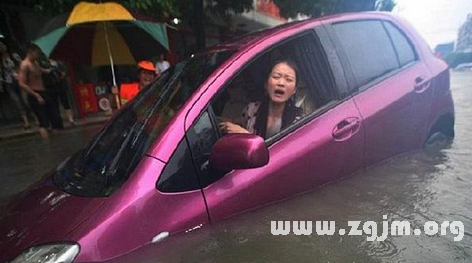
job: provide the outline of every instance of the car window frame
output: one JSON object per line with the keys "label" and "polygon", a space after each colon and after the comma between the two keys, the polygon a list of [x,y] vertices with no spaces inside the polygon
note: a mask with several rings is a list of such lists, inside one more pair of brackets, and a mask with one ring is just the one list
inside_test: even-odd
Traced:
{"label": "car window frame", "polygon": [[[281,46],[300,37],[307,35],[311,35],[318,39],[318,44],[325,54],[325,60],[329,69],[333,82],[334,89],[337,96],[336,100],[331,101],[303,117],[295,123],[286,128],[270,138],[266,139],[265,142],[268,149],[275,143],[283,139],[287,136],[311,121],[319,117],[331,109],[351,98],[349,94],[349,85],[346,76],[346,72],[341,60],[323,24],[318,25],[296,33],[284,39],[272,44],[254,56],[221,84],[219,84],[218,92],[216,92],[201,110],[198,115],[186,131],[181,141],[185,140],[190,151],[195,172],[199,178],[201,190],[209,187],[217,181],[233,172],[233,170],[227,172],[217,180],[204,187],[201,182],[201,171],[197,166],[194,159],[188,134],[201,117],[207,112],[212,124],[216,130],[218,139],[224,136],[217,126],[217,117],[213,110],[213,104],[236,77],[249,67],[250,63],[259,59],[263,56]],[[189,190],[178,192],[162,192],[157,187],[160,176],[156,179],[156,190],[163,194],[175,194],[192,192],[200,189]],[[177,149],[176,147],[170,158],[173,158]],[[233,62],[241,58],[239,55]],[[333,63],[337,63],[337,67],[333,67]],[[340,91],[340,84],[342,87]]]}
{"label": "car window frame", "polygon": [[[346,77],[350,87],[350,95],[354,96],[367,90],[403,71],[413,66],[421,61],[421,58],[417,47],[408,34],[397,26],[395,22],[387,19],[377,18],[364,18],[360,19],[352,19],[332,22],[325,24],[326,29],[335,47],[335,49],[343,65],[346,72]],[[394,50],[399,67],[371,80],[365,84],[361,85],[357,84],[352,68],[345,50],[342,45],[342,42],[337,35],[333,26],[334,25],[342,23],[357,22],[361,21],[377,21],[381,23],[382,27],[385,31]],[[398,56],[397,51],[388,31],[384,26],[384,22],[388,22],[397,28],[408,40],[415,54],[415,60],[408,63],[403,66],[401,66]]]}
{"label": "car window frame", "polygon": [[[420,60],[420,58],[415,46],[410,37],[399,27],[394,23],[388,20],[381,20],[382,25],[390,39],[391,42],[394,48],[400,67],[399,66],[400,69],[407,68],[412,65],[416,62]],[[395,29],[403,36],[404,36],[412,50],[414,55],[414,59],[404,65],[401,65],[401,63],[397,48],[397,47],[394,42],[390,33],[386,27],[387,22],[389,24]]]}
{"label": "car window frame", "polygon": [[[217,123],[216,116],[213,111],[211,104],[210,106],[202,110],[197,117],[190,127],[185,133],[184,137],[179,141],[170,158],[168,162],[164,166],[160,175],[156,180],[155,185],[155,189],[161,194],[178,194],[191,193],[197,191],[201,191],[207,187],[208,187],[228,174],[233,171],[229,171],[223,174],[221,177],[205,186],[203,185],[202,176],[202,172],[199,168],[196,162],[195,155],[192,148],[192,139],[189,134],[195,126],[201,119],[206,113],[209,119],[212,126],[212,130],[214,131],[217,138],[215,142],[219,140],[223,135],[217,127]],[[193,173],[197,178],[198,184],[198,188],[180,191],[164,191],[159,188],[159,182],[162,177],[162,173],[166,172],[166,168],[174,157],[179,147],[183,142],[186,146],[190,154],[193,169]]]}
{"label": "car window frame", "polygon": [[[331,60],[326,51],[327,47],[331,51],[335,48],[326,31],[323,24],[320,24],[292,35],[276,43],[274,43],[250,59],[250,61],[240,68],[229,78],[221,85],[217,93],[214,94],[202,111],[203,112],[208,109],[236,77],[249,67],[250,64],[266,54],[287,43],[305,35],[311,35],[319,40],[320,47],[322,48],[326,56],[326,61],[328,64],[337,96],[337,100],[331,101],[312,112],[304,116],[298,121],[282,130],[275,135],[265,140],[267,147],[270,148],[270,146],[306,124],[316,118],[350,98],[349,93],[345,92],[342,94],[339,89],[337,81],[340,81],[340,85],[344,85],[346,90],[349,88],[345,75],[344,67],[333,68],[332,64],[333,60],[342,65],[340,57],[336,52],[331,52]],[[213,110],[209,111],[209,112],[213,119],[216,120]],[[324,41],[320,38],[326,38]]]}
{"label": "car window frame", "polygon": [[[190,128],[185,134],[192,158],[192,161],[198,177],[199,179],[201,189],[204,189],[210,186],[215,182],[226,176],[234,170],[228,171],[221,171],[223,174],[218,178],[214,181],[204,186],[203,176],[202,171],[197,165],[191,145],[191,140],[194,138],[190,138],[189,133],[191,130]],[[191,126],[192,129],[198,121],[202,118],[205,113],[207,114],[211,124],[213,132],[215,132],[216,138],[215,143],[224,136],[218,127],[218,124],[216,116],[211,105],[201,111],[195,122]]]}
{"label": "car window frame", "polygon": [[[166,162],[161,171],[154,184],[154,187],[157,192],[164,195],[169,195],[185,193],[190,193],[198,191],[201,191],[202,187],[200,179],[200,176],[196,168],[196,167],[192,153],[190,149],[190,144],[187,136],[184,136],[177,144],[168,162]],[[191,166],[193,167],[193,175],[195,175],[197,179],[198,183],[198,188],[180,191],[163,191],[159,186],[159,181],[162,180],[162,176],[165,171],[170,164],[172,160],[172,158],[175,158],[177,152],[182,143],[187,147],[192,162]]]}
{"label": "car window frame", "polygon": [[[390,37],[382,22],[384,19],[374,18],[364,18],[360,19],[352,19],[333,22],[328,24],[327,28],[339,53],[339,55],[344,61],[345,59],[346,70],[350,71],[352,79],[352,91],[357,93],[358,92],[366,90],[375,85],[395,74],[396,71],[400,68],[400,64],[398,60],[398,56],[395,49]],[[384,31],[388,38],[389,43],[390,43],[395,54],[395,60],[398,65],[395,69],[389,71],[379,76],[372,79],[368,82],[362,85],[358,85],[354,72],[353,68],[348,57],[347,52],[343,46],[343,41],[341,41],[338,35],[334,26],[338,24],[342,24],[360,22],[364,22],[367,21],[379,22]]]}
{"label": "car window frame", "polygon": [[[334,47],[328,38],[323,42],[316,32],[317,27],[323,37],[328,37],[323,28],[323,24],[312,28],[308,29],[293,35],[271,45],[250,59],[250,62],[254,62],[266,54],[283,45],[300,37],[308,35],[318,38],[318,42],[326,56],[325,60],[328,64],[337,96],[337,100],[328,103],[308,114],[295,123],[265,141],[268,148],[277,141],[281,140],[286,136],[324,113],[349,98],[346,91],[342,99],[337,81],[342,81],[346,90],[348,86],[344,77],[344,73],[339,70],[343,70],[343,66],[333,69],[332,63],[335,61],[341,65],[339,58],[335,52],[331,52],[331,60],[328,56],[326,49],[326,44],[334,51]],[[193,122],[185,132],[184,136],[177,146],[170,158],[174,158],[178,145],[184,141],[189,149],[195,174],[199,177],[200,188],[202,190],[210,186],[222,178],[233,172],[233,170],[225,173],[216,180],[203,187],[201,176],[202,172],[196,163],[192,149],[189,135],[196,123],[198,123],[204,114],[207,113],[214,130],[216,131],[217,140],[224,136],[218,128],[217,117],[213,110],[213,104],[236,77],[249,67],[250,63],[245,63],[244,66],[240,67],[233,75],[224,82],[200,112]],[[177,192],[163,192],[158,187],[158,183],[161,175],[156,181],[156,190],[163,194],[171,194],[192,192],[199,189],[195,189]],[[166,164],[163,171],[165,171]]]}

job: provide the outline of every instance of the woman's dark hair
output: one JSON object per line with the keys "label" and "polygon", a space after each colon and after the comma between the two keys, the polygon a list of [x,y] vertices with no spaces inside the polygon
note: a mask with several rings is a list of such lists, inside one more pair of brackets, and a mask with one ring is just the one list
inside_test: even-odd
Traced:
{"label": "woman's dark hair", "polygon": [[[270,99],[266,95],[261,104],[256,118],[255,129],[255,133],[261,137],[266,138],[267,122],[269,105]],[[300,109],[295,106],[295,102],[292,95],[292,98],[287,101],[285,105],[284,111],[282,117],[281,130],[289,126],[294,122],[296,117],[300,115]],[[266,80],[269,78],[270,74],[275,66],[281,63],[285,63],[286,64],[295,71],[296,78],[295,88],[298,82],[298,68],[294,62],[285,58],[284,60],[279,60],[272,64],[267,74]]]}

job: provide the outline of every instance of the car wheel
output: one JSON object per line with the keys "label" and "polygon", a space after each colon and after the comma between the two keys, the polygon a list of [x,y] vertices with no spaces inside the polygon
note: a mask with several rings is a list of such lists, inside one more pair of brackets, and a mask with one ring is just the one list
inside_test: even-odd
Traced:
{"label": "car wheel", "polygon": [[449,116],[445,116],[440,118],[432,128],[426,139],[424,143],[424,148],[442,148],[446,147],[452,143],[455,134],[454,127],[454,119]]}

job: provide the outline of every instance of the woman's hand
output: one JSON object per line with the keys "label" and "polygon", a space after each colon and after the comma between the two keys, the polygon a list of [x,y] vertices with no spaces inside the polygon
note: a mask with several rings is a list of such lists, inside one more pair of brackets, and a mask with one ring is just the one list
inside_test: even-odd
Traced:
{"label": "woman's hand", "polygon": [[226,122],[222,122],[219,124],[219,128],[224,132],[222,133],[249,133],[249,131],[239,125],[233,123],[228,121],[224,121]]}
{"label": "woman's hand", "polygon": [[111,89],[112,94],[116,95],[119,94],[119,90],[117,86],[115,85],[113,85]]}

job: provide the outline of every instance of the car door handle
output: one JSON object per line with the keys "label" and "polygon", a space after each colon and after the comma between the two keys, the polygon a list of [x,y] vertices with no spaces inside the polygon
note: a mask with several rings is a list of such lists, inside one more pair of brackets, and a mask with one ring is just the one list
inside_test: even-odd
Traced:
{"label": "car door handle", "polygon": [[424,76],[420,76],[416,78],[415,81],[414,89],[416,93],[421,93],[426,90],[429,86],[430,85],[430,81],[425,77]]}
{"label": "car door handle", "polygon": [[333,138],[337,141],[344,141],[350,138],[359,131],[361,122],[359,118],[355,117],[351,117],[345,119],[336,125],[333,130],[332,133]]}

